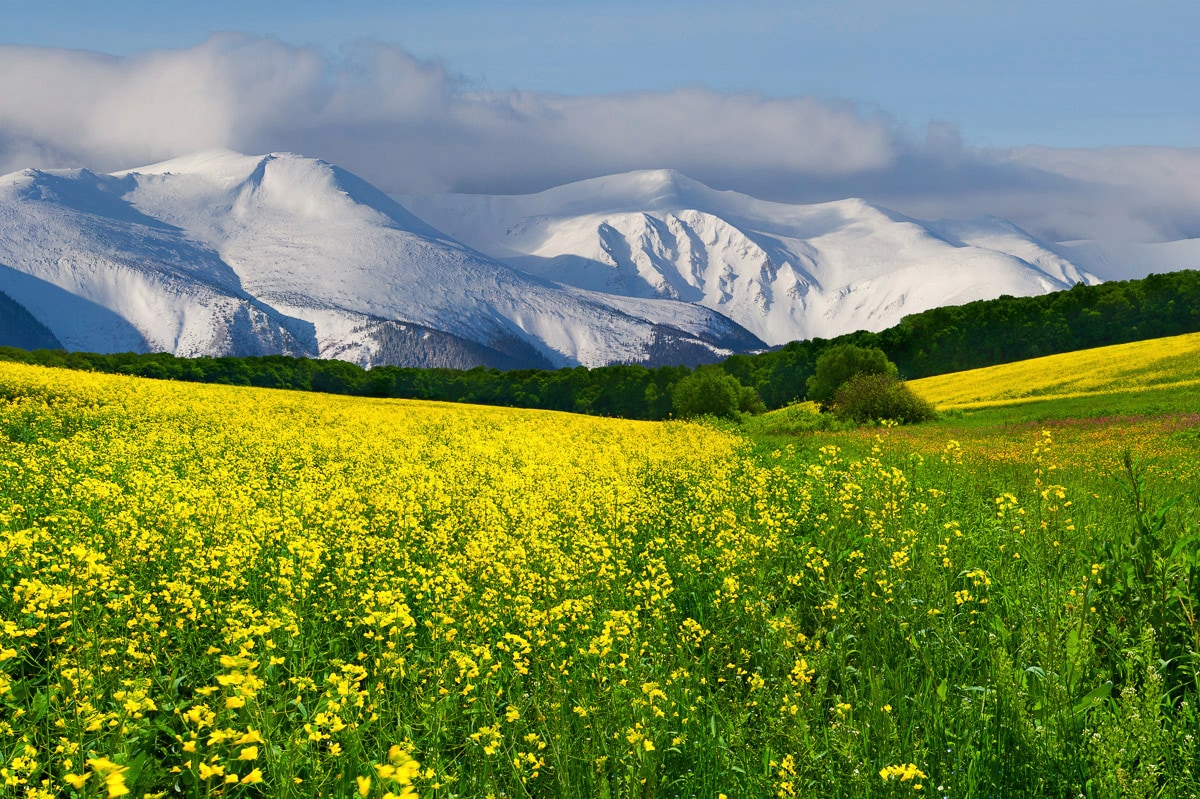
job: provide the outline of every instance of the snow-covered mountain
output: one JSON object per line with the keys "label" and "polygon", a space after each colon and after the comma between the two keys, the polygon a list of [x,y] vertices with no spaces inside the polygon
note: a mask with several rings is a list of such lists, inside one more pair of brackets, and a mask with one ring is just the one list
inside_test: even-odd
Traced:
{"label": "snow-covered mountain", "polygon": [[717,312],[688,302],[612,295],[554,283],[513,269],[444,235],[362,180],[328,163],[289,154],[250,156],[217,150],[106,176],[85,170],[51,171],[27,170],[0,178],[0,291],[67,348],[97,351],[166,351],[181,355],[278,353],[341,358],[367,365],[387,363],[427,366],[551,366],[621,362],[696,362],[763,346],[759,340]]}
{"label": "snow-covered mountain", "polygon": [[832,336],[860,329],[879,330],[898,323],[903,316],[935,307],[1009,295],[1035,295],[1100,281],[1050,244],[1041,242],[1009,222],[993,217],[961,221],[922,222],[856,199],[813,205],[783,205],[728,191],[717,191],[671,170],[653,170],[582,181],[526,196],[449,195],[401,198],[408,209],[452,237],[532,275],[581,288],[631,297],[680,300],[719,311],[771,345],[797,339]]}
{"label": "snow-covered mountain", "polygon": [[643,171],[583,181],[527,196],[450,195],[394,199],[332,164],[291,154],[256,156],[214,150],[112,175],[79,170],[26,170],[0,178],[0,342],[99,351],[167,351],[182,355],[279,353],[340,358],[366,365],[541,367],[619,362],[696,363],[797,339],[888,327],[909,313],[1003,295],[1034,295],[1108,279],[1200,266],[1200,240],[1154,245],[1043,242],[1001,218],[924,222],[854,199],[814,205],[786,205],[710,188],[670,170]]}

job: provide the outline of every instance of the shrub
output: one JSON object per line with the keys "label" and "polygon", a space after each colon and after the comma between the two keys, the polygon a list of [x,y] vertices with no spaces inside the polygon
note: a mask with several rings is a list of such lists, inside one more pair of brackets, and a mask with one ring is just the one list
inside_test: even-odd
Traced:
{"label": "shrub", "polygon": [[822,410],[828,410],[834,395],[842,385],[855,376],[862,374],[887,376],[894,381],[899,378],[896,365],[889,360],[884,352],[877,348],[844,344],[829,347],[817,358],[814,374],[806,381],[807,399],[822,404]]}
{"label": "shrub", "polygon": [[735,378],[716,366],[698,367],[693,373],[679,380],[671,389],[672,405],[675,417],[686,418],[704,415],[734,419],[738,418],[739,412],[760,413],[765,409],[755,390],[744,386]]}
{"label": "shrub", "polygon": [[818,431],[836,431],[852,429],[856,426],[852,422],[841,420],[828,413],[820,413],[815,404],[806,402],[795,404],[764,414],[745,427],[746,432],[755,435],[784,435],[793,436]]}
{"label": "shrub", "polygon": [[744,414],[759,415],[766,412],[766,407],[758,392],[755,388],[739,384],[738,410]]}
{"label": "shrub", "polygon": [[830,404],[835,417],[860,423],[883,420],[892,420],[902,423],[912,423],[936,419],[936,412],[930,403],[917,395],[902,381],[893,376],[884,374],[858,374],[849,379],[837,390]]}

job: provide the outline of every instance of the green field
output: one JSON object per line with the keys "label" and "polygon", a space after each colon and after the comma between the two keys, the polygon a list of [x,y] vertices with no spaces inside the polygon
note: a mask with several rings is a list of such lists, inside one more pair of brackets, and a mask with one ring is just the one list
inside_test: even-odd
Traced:
{"label": "green field", "polygon": [[[833,571],[844,595],[853,596],[829,651],[848,653],[837,669],[856,687],[855,698],[904,695],[908,735],[924,747],[937,740],[943,796],[1195,796],[1200,789],[1200,750],[1196,747],[1200,648],[1200,403],[1189,373],[1165,387],[1139,387],[1051,399],[1031,397],[942,414],[942,420],[916,427],[796,432],[812,426],[813,409],[801,407],[749,422],[760,458],[783,449],[788,469],[803,470],[831,446],[838,447],[862,493],[887,496],[886,470],[901,469],[912,493],[933,491],[943,503],[939,513],[911,524],[925,568],[903,580],[903,595],[880,600],[880,591],[854,581],[860,570],[867,583],[891,580],[887,555],[903,537],[886,546],[863,529],[873,516],[861,506],[845,505],[825,547],[840,554]],[[940,609],[958,622],[947,627],[920,616],[954,591],[955,602]],[[943,570],[926,560],[955,547]],[[868,720],[853,735],[877,742]],[[837,795],[876,795],[842,784]],[[958,605],[958,589],[971,592],[971,599]],[[866,554],[852,572],[856,552]]]}

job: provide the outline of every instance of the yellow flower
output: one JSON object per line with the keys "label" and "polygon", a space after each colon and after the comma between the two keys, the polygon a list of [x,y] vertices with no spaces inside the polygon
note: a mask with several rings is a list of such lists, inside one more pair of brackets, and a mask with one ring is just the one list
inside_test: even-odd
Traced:
{"label": "yellow flower", "polygon": [[[913,763],[892,765],[882,768],[879,773],[882,780],[886,782],[898,777],[901,782],[905,782],[910,781],[916,778],[926,778],[927,775],[922,771]],[[914,784],[914,790],[920,790],[922,786],[919,784]]]}
{"label": "yellow flower", "polygon": [[357,792],[359,796],[364,798],[368,796],[372,782],[372,778],[368,776],[356,776],[357,788]]}
{"label": "yellow flower", "polygon": [[201,779],[206,780],[214,776],[222,776],[226,770],[222,764],[210,764],[201,762],[199,765],[199,775]]}
{"label": "yellow flower", "polygon": [[[97,772],[103,776],[108,799],[114,799],[131,793],[125,783],[125,774],[129,769],[106,758],[98,757],[88,759],[88,765]],[[80,781],[80,786],[87,778],[83,777]]]}
{"label": "yellow flower", "polygon": [[95,758],[89,758],[87,761],[88,765],[101,774],[124,771],[124,767],[106,758],[100,757]]}
{"label": "yellow flower", "polygon": [[124,773],[125,769],[110,774],[105,777],[105,784],[108,799],[115,799],[118,797],[125,796],[131,792],[125,783]]}
{"label": "yellow flower", "polygon": [[91,777],[91,772],[81,775],[70,773],[64,775],[64,780],[77,790],[82,790],[86,781]]}
{"label": "yellow flower", "polygon": [[382,799],[419,799],[419,796],[415,790],[410,786],[403,786],[399,793],[387,792],[383,795]]}
{"label": "yellow flower", "polygon": [[413,786],[407,785],[400,789],[400,793],[394,793],[390,792],[383,794],[383,799],[420,799],[420,795],[414,791]]}
{"label": "yellow flower", "polygon": [[259,754],[259,750],[257,746],[248,746],[241,750],[238,756],[238,760],[247,761],[256,759]]}
{"label": "yellow flower", "polygon": [[263,782],[263,776],[261,771],[259,768],[255,768],[247,774],[241,779],[241,784],[254,784]]}
{"label": "yellow flower", "polygon": [[260,733],[255,729],[251,729],[232,742],[236,746],[240,746],[257,743],[261,744],[265,742]]}

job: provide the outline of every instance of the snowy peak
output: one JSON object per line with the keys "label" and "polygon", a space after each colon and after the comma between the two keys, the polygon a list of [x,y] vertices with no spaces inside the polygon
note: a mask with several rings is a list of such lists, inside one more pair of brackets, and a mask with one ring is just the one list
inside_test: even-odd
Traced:
{"label": "snowy peak", "polygon": [[95,173],[85,169],[63,170],[43,170],[27,169],[0,179],[0,197],[58,205],[77,213],[103,217],[114,217],[128,222],[155,225],[155,221],[137,213],[123,197],[131,183],[112,176]]}
{"label": "snowy peak", "polygon": [[184,355],[223,354],[312,353],[311,336],[297,320],[289,319],[243,292],[237,274],[213,252],[188,239],[180,227],[139,210],[129,199],[137,184],[133,177],[104,175],[85,170],[26,170],[0,182],[0,288],[67,348],[100,351],[169,351]]}
{"label": "snowy peak", "polygon": [[211,149],[144,166],[112,173],[116,177],[123,177],[135,174],[140,175],[199,175],[211,180],[221,182],[228,186],[243,182],[266,156],[250,156],[226,149]]}
{"label": "snowy peak", "polygon": [[1052,280],[1067,287],[1076,283],[1092,284],[1100,281],[1099,276],[1088,270],[1083,260],[1074,260],[1057,245],[1040,241],[1012,222],[992,215],[963,220],[943,220],[925,224],[928,229],[958,247],[984,249],[1007,254],[1020,259],[1042,271]]}
{"label": "snowy peak", "polygon": [[712,189],[672,169],[638,171],[586,180],[551,189],[535,195],[547,209],[562,212],[566,209],[577,213],[586,209],[593,213],[632,208],[661,211],[680,210],[704,204],[706,195],[715,193]]}
{"label": "snowy peak", "polygon": [[1144,243],[1090,240],[1059,243],[1056,248],[1063,255],[1106,280],[1120,280],[1142,278],[1153,273],[1163,273],[1189,269],[1200,269],[1200,237],[1159,243]]}
{"label": "snowy peak", "polygon": [[856,198],[811,205],[791,205],[764,201],[731,191],[717,191],[672,170],[650,170],[585,180],[523,197],[454,195],[405,198],[405,204],[427,222],[470,246],[529,273],[564,284],[631,297],[677,299],[717,310],[770,344],[891,326],[905,315],[935,307],[1010,294],[1029,295],[1067,288],[1075,283],[1098,281],[1053,248],[1002,219],[932,222],[913,219]]}
{"label": "snowy peak", "polygon": [[320,223],[350,220],[370,220],[371,211],[387,220],[385,224],[430,237],[440,237],[439,233],[411,214],[398,202],[355,175],[327,162],[287,152],[278,152],[260,156],[248,156],[228,150],[211,150],[117,173],[113,176],[134,180],[149,193],[153,184],[170,185],[172,192],[178,194],[182,184],[189,185],[192,193],[211,203],[227,197],[235,210],[243,213],[252,205]]}

